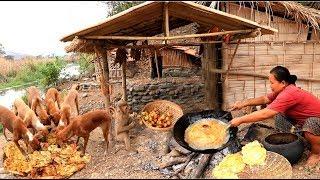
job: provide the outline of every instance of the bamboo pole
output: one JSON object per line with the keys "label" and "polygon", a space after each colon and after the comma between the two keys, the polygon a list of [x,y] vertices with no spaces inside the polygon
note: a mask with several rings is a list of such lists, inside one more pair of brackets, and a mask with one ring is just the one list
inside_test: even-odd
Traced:
{"label": "bamboo pole", "polygon": [[158,77],[158,81],[160,78],[159,67],[157,57],[157,52],[156,54],[157,50],[155,50],[155,58],[154,58],[156,65],[157,73]]}
{"label": "bamboo pole", "polygon": [[127,97],[126,82],[126,70],[127,64],[126,60],[125,60],[122,65],[122,82],[123,94],[122,99],[126,101],[127,101]]}
{"label": "bamboo pole", "polygon": [[233,54],[233,56],[232,56],[229,64],[226,72],[226,76],[224,77],[223,81],[224,83],[227,78],[229,73],[229,72],[231,68],[231,66],[233,62],[235,55],[239,46],[241,39],[239,39]]}
{"label": "bamboo pole", "polygon": [[[164,3],[163,14],[163,21],[164,35],[165,37],[169,37],[169,15],[168,6],[168,2],[166,2]],[[165,40],[165,44],[167,44],[167,40]]]}
{"label": "bamboo pole", "polygon": [[98,39],[124,40],[169,40],[178,39],[193,38],[206,37],[223,35],[230,34],[249,33],[255,30],[253,29],[248,29],[246,30],[241,30],[227,31],[211,33],[196,34],[184,35],[177,36],[163,37],[150,37],[132,36],[87,36],[81,38],[83,39]]}
{"label": "bamboo pole", "polygon": [[[108,46],[107,50],[111,50],[115,48],[127,48],[129,49],[134,48],[149,49],[166,47],[175,46],[200,46],[203,44],[212,44],[223,43],[223,41],[196,41],[198,42],[179,43],[158,44],[142,45],[108,45]],[[276,41],[278,42],[270,41],[261,41],[257,42],[242,42],[239,44],[264,44],[273,42],[271,43],[275,44],[284,44],[284,43],[288,44],[293,43],[291,44],[295,44],[299,42],[291,41]],[[320,42],[316,41],[312,41],[314,42],[300,42],[300,44],[303,43],[307,44],[308,43],[320,43]],[[237,41],[231,41],[231,42],[227,44],[237,44]]]}
{"label": "bamboo pole", "polygon": [[[229,75],[241,75],[246,76],[257,77],[267,79],[270,77],[267,75],[257,73],[249,72],[242,72],[236,71],[238,72],[229,71]],[[301,77],[303,78],[298,78],[298,81],[307,81],[316,82],[320,82],[320,79],[312,78],[305,78]],[[225,70],[219,69],[215,69],[211,68],[210,71],[211,72],[216,73],[225,74],[228,72]]]}

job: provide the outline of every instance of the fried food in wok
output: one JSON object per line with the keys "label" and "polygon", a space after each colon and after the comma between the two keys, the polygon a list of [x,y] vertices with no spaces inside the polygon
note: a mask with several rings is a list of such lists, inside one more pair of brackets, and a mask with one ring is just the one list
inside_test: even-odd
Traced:
{"label": "fried food in wok", "polygon": [[218,149],[219,148],[229,140],[229,134],[227,131],[227,124],[224,123],[218,120],[211,118],[207,118],[209,119],[202,119],[189,126],[185,131],[185,135],[184,139],[189,145],[191,147],[198,150],[214,149]]}

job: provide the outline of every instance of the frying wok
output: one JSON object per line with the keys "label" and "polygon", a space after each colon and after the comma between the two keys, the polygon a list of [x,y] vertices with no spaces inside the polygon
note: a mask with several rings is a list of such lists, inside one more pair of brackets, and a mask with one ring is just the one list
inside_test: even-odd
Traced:
{"label": "frying wok", "polygon": [[215,153],[223,149],[229,145],[235,139],[238,129],[237,127],[230,127],[228,130],[229,135],[229,139],[227,142],[217,149],[212,149],[200,150],[194,149],[188,145],[188,144],[184,139],[185,134],[185,130],[192,124],[204,118],[213,118],[223,122],[226,123],[232,119],[232,117],[231,113],[227,111],[217,110],[204,110],[204,111],[192,113],[188,113],[179,118],[175,124],[173,130],[173,135],[178,144],[187,149],[191,151],[199,153],[208,154]]}

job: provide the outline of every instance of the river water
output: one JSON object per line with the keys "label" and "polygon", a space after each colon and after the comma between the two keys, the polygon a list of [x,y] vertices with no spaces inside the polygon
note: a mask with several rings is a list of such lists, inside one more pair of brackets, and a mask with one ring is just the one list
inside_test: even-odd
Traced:
{"label": "river water", "polygon": [[[11,109],[13,102],[16,98],[22,97],[26,92],[26,87],[20,87],[22,88],[15,89],[11,89],[4,91],[0,92],[0,105],[4,106],[10,109]],[[80,73],[80,68],[78,64],[67,64],[65,68],[61,70],[59,77],[59,79],[70,79],[75,77],[79,77]],[[44,93],[42,92],[41,92],[42,94]]]}

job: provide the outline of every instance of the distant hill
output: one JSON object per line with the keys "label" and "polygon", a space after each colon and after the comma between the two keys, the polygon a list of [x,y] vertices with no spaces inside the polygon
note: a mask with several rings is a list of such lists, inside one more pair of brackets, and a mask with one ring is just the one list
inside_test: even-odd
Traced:
{"label": "distant hill", "polygon": [[9,55],[14,57],[14,59],[20,59],[26,56],[30,56],[28,54],[18,53],[19,52],[6,51],[6,55]]}

